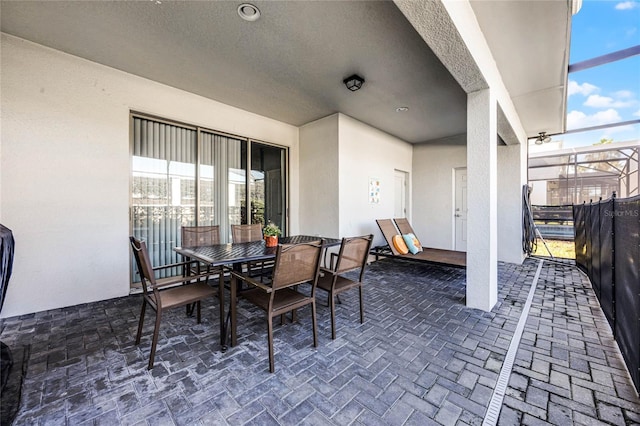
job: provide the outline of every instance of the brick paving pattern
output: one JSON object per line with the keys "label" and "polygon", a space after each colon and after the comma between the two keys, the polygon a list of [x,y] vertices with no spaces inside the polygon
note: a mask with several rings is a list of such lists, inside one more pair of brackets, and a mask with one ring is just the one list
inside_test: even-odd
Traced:
{"label": "brick paving pattern", "polygon": [[535,424],[622,425],[640,424],[640,401],[636,394],[619,350],[612,336],[612,332],[586,277],[574,267],[546,262],[541,274],[510,382],[501,413],[501,424]]}
{"label": "brick paving pattern", "polygon": [[[527,260],[523,265],[499,264],[499,302],[491,313],[465,308],[464,270],[395,260],[382,260],[369,265],[365,280],[365,323],[360,325],[356,292],[342,295],[342,304],[337,306],[337,339],[332,342],[329,315],[323,292],[319,292],[318,309],[319,346],[313,349],[309,308],[298,311],[298,322],[275,327],[276,373],[269,374],[265,314],[241,300],[239,304],[239,345],[222,354],[219,350],[217,301],[203,307],[203,322],[199,325],[177,308],[163,318],[154,370],[146,370],[153,322],[148,312],[141,346],[134,345],[141,298],[132,296],[0,320],[0,339],[11,347],[29,345],[30,354],[20,410],[14,424],[65,425],[190,425],[194,424],[265,425],[466,425],[480,425],[537,267],[537,260]],[[545,262],[499,419],[500,424],[551,424],[620,425],[640,423],[640,404],[607,323],[586,278],[572,266]]]}

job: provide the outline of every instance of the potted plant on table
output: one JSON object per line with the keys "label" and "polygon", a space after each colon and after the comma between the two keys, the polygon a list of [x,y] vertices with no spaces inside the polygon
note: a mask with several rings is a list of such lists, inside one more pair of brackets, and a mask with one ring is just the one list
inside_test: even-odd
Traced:
{"label": "potted plant on table", "polygon": [[278,242],[278,236],[281,235],[281,231],[279,227],[275,224],[273,222],[269,222],[263,229],[263,234],[265,239],[265,243],[267,247],[273,247],[277,246]]}

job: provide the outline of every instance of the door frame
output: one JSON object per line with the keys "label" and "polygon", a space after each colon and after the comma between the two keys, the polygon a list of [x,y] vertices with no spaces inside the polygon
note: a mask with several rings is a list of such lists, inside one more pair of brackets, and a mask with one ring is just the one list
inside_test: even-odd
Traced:
{"label": "door frame", "polygon": [[456,177],[457,173],[464,170],[464,171],[468,170],[466,166],[452,168],[452,190],[451,194],[452,198],[451,209],[451,228],[452,232],[451,235],[451,246],[453,250],[456,250],[456,215],[456,181],[457,183]]}
{"label": "door frame", "polygon": [[[410,178],[409,172],[402,170],[398,169],[394,169],[394,187],[395,189],[395,179],[397,175],[402,175],[404,180],[404,210],[405,212],[403,217],[405,217],[409,220],[411,220],[410,197],[410,181],[409,176]],[[394,189],[394,215],[395,217],[395,191]]]}
{"label": "door frame", "polygon": [[246,213],[247,223],[251,223],[251,203],[250,191],[251,169],[252,150],[255,144],[262,145],[274,148],[280,149],[284,157],[283,159],[284,163],[281,172],[281,177],[283,189],[281,204],[282,210],[282,225],[281,229],[284,235],[288,235],[291,226],[289,214],[290,186],[291,167],[290,162],[290,147],[273,143],[258,139],[247,138],[247,183],[245,191],[245,195],[247,202],[247,209]]}

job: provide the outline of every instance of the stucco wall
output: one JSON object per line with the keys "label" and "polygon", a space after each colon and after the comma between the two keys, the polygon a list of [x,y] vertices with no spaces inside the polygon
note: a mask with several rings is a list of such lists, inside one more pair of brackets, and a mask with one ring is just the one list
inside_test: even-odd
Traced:
{"label": "stucco wall", "polygon": [[524,253],[522,249],[522,190],[527,181],[526,143],[516,145],[506,146],[498,146],[497,153],[497,176],[498,206],[497,210],[498,232],[498,241],[497,252],[498,260],[507,262],[520,264],[524,259]]}
{"label": "stucco wall", "polygon": [[[446,249],[454,249],[454,185],[455,168],[465,168],[467,155],[464,134],[458,137],[415,146],[413,157],[413,226],[424,246]],[[520,264],[524,258],[521,248],[521,188],[526,182],[526,153],[521,144],[513,146],[499,146],[497,150],[497,184],[498,198],[497,219],[499,224],[497,236],[498,246],[497,260]]]}
{"label": "stucco wall", "polygon": [[[340,237],[372,233],[374,237],[373,246],[386,244],[375,222],[376,219],[392,218],[394,213],[394,170],[401,170],[408,173],[411,181],[413,149],[412,145],[343,114],[339,114],[339,141],[340,225]],[[377,178],[380,182],[380,201],[377,205],[369,203],[368,193],[369,189],[369,178]],[[410,206],[411,200],[407,200]]]}
{"label": "stucco wall", "polygon": [[427,144],[415,145],[413,152],[413,202],[412,225],[423,246],[452,250],[454,246],[453,224],[454,182],[454,172],[456,168],[466,168],[466,135],[451,138]]}
{"label": "stucco wall", "polygon": [[[300,127],[300,222],[301,232],[342,238],[348,236],[374,234],[374,245],[384,244],[384,240],[375,222],[376,219],[393,217],[394,199],[394,169],[411,173],[412,159],[412,145],[343,114],[335,114]],[[381,200],[379,204],[368,203],[369,177],[380,179],[381,185]]]}
{"label": "stucco wall", "polygon": [[129,193],[130,159],[129,112],[135,110],[283,145],[290,147],[290,232],[298,233],[298,131],[295,127],[84,60],[10,36],[2,34],[1,57],[2,156],[0,166],[1,194],[1,223],[13,230],[17,242],[13,273],[1,316],[5,317],[126,295],[129,290]]}
{"label": "stucco wall", "polygon": [[340,191],[338,177],[339,173],[338,166],[338,115],[335,114],[305,125],[300,128],[300,232],[303,234],[335,237],[339,235],[339,195]]}

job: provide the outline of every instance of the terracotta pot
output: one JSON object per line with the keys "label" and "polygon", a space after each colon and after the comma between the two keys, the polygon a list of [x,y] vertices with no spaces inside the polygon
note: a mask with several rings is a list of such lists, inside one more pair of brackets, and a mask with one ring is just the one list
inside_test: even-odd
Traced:
{"label": "terracotta pot", "polygon": [[265,241],[266,247],[276,247],[278,244],[278,237],[276,236],[265,236]]}

